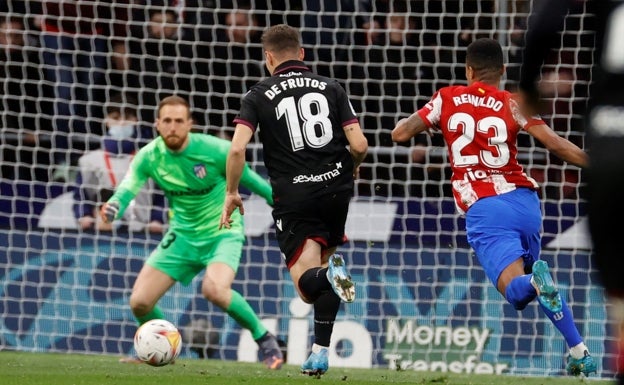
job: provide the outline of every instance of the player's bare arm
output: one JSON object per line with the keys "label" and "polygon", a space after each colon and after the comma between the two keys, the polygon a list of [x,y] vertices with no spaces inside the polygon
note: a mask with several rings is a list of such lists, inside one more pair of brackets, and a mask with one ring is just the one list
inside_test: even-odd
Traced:
{"label": "player's bare arm", "polygon": [[570,141],[560,136],[549,127],[543,124],[531,126],[527,130],[528,133],[535,138],[545,146],[547,150],[561,159],[580,168],[584,168],[588,166],[588,156],[586,152]]}
{"label": "player's bare arm", "polygon": [[395,127],[392,131],[391,135],[393,142],[405,142],[409,140],[413,137],[422,132],[429,130],[426,124],[420,116],[416,112],[411,115],[398,121]]}
{"label": "player's bare arm", "polygon": [[359,123],[353,123],[343,127],[347,139],[349,143],[349,149],[354,162],[354,174],[357,174],[357,170],[360,164],[362,163],[366,156],[368,148],[368,143],[366,138],[362,131]]}
{"label": "player's bare arm", "polygon": [[252,137],[253,133],[250,128],[242,124],[236,126],[226,164],[226,193],[222,215],[220,221],[219,229],[224,227],[229,228],[232,221],[231,215],[237,207],[243,216],[244,214],[244,209],[241,197],[238,190],[240,181],[245,163],[245,153],[246,147]]}

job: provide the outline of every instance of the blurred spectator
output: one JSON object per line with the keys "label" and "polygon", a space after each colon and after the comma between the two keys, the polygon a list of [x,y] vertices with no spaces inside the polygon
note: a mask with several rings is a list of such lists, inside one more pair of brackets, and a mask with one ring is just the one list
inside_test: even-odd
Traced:
{"label": "blurred spectator", "polygon": [[[360,77],[363,88],[360,94],[364,96],[363,128],[369,142],[379,146],[394,147],[390,134],[395,123],[399,120],[404,111],[419,109],[418,97],[423,94],[422,106],[426,102],[424,95],[431,93],[433,78],[432,66],[422,64],[423,45],[419,33],[422,23],[420,19],[411,14],[417,9],[415,4],[404,1],[393,2],[375,2],[373,10],[375,15],[372,19],[376,26],[374,33],[368,34],[368,46],[358,48],[362,56],[359,60],[363,73]],[[422,164],[414,164],[407,158],[401,158],[399,164],[406,164],[405,167],[386,167],[391,163],[397,163],[396,154],[371,154],[370,162],[374,168],[368,171],[367,164],[361,168],[362,180],[373,178],[378,180],[371,193],[378,196],[389,196],[398,197],[410,194],[422,196],[422,180],[426,176]],[[406,188],[405,179],[415,180],[417,185]]]}
{"label": "blurred spectator", "polygon": [[237,9],[230,12],[226,15],[225,21],[227,37],[227,41],[228,41],[234,44],[240,44],[244,45],[249,44],[260,44],[260,33],[259,24],[257,18],[251,9]]}
{"label": "blurred spectator", "polygon": [[347,78],[347,72],[350,48],[355,43],[354,34],[356,24],[355,9],[359,6],[358,2],[347,0],[310,0],[302,2],[303,10],[302,40],[306,50],[306,61],[311,65],[312,69],[320,75],[331,77],[339,80]]}
{"label": "blurred spectator", "polygon": [[495,10],[495,1],[489,0],[474,0],[472,1],[464,1],[459,11],[463,16],[459,18],[459,26],[461,29],[459,36],[459,46],[466,47],[475,40],[482,38],[495,38],[495,27],[494,29],[496,15]]}
{"label": "blurred spectator", "polygon": [[301,23],[301,13],[303,9],[303,4],[307,0],[265,0],[259,1],[257,0],[255,9],[258,9],[259,3],[265,3],[265,8],[268,12],[266,25],[275,25],[283,23],[294,27],[299,28]]}
{"label": "blurred spectator", "polygon": [[524,36],[526,28],[526,19],[517,18],[514,21],[508,34],[509,42],[507,47],[503,47],[507,52],[507,58],[506,74],[505,89],[511,92],[515,92],[516,91],[520,76],[520,69],[522,61],[522,49],[524,46]]}
{"label": "blurred spectator", "polygon": [[102,2],[81,2],[66,0],[32,2],[32,10],[38,9],[38,23],[42,32],[41,36],[42,54],[47,80],[54,85],[55,101],[53,122],[55,130],[53,138],[54,158],[57,168],[52,177],[56,180],[69,180],[68,167],[89,145],[85,141],[85,134],[98,134],[101,105],[104,101],[104,88],[103,83],[108,57],[114,51],[123,51],[123,42],[117,38],[126,36],[130,0],[118,0],[113,5]]}
{"label": "blurred spectator", "polygon": [[[190,103],[194,122],[196,126],[203,127],[207,125],[207,113],[210,108],[210,82],[211,78],[210,65],[213,55],[209,47],[217,38],[218,26],[223,24],[225,17],[225,11],[232,8],[231,2],[226,0],[145,0],[146,7],[137,11],[137,18],[158,23],[154,17],[162,19],[160,23],[167,22],[169,26],[163,27],[159,37],[144,29],[137,29],[135,35],[138,40],[153,39],[152,44],[146,44],[139,41],[133,43],[133,55],[139,55],[142,48],[155,53],[160,48],[168,57],[168,61],[176,61],[175,65],[169,65],[169,71],[177,66],[181,71],[177,79],[173,81],[163,79],[167,88],[179,88],[181,94],[190,93],[185,96]],[[152,71],[141,78],[146,79],[153,77],[158,61],[154,60],[146,64],[153,68],[145,67],[142,72]],[[162,48],[154,47],[155,39],[168,41]],[[150,109],[142,111],[140,115],[147,117],[152,117],[154,112]],[[133,65],[141,65],[141,58],[134,58]],[[161,15],[153,15],[158,9],[162,10]],[[135,72],[133,84],[136,84],[137,77]],[[172,93],[165,90],[163,95]],[[131,72],[136,68],[129,68]],[[165,76],[172,78],[170,74]]]}
{"label": "blurred spectator", "polygon": [[[218,14],[216,11],[223,1],[217,0],[165,0],[164,2],[160,0],[160,2],[168,5],[174,9],[178,18],[178,22],[181,24],[180,37],[187,41],[207,43],[214,40],[214,27],[217,23],[218,19]],[[156,2],[148,0],[148,3],[153,6]]]}
{"label": "blurred spectator", "polygon": [[24,16],[0,14],[0,128],[1,132],[0,143],[2,150],[1,158],[2,162],[1,178],[46,181],[48,177],[49,160],[47,151],[41,146],[45,140],[45,136],[39,136],[41,129],[47,129],[50,123],[41,112],[50,108],[46,103],[51,100],[51,92],[43,78],[38,57],[38,49],[24,26]]}
{"label": "blurred spectator", "polygon": [[[496,15],[495,10],[495,1],[489,0],[468,0],[461,2],[445,2],[446,10],[443,25],[445,30],[448,34],[448,40],[452,39],[453,55],[453,83],[458,81],[465,82],[465,66],[460,63],[465,63],[466,51],[466,47],[474,41],[480,38],[497,38],[494,27]],[[455,33],[458,29],[460,34]]]}
{"label": "blurred spectator", "polygon": [[129,43],[129,52],[130,64],[128,78],[129,87],[134,91],[139,105],[144,106],[138,110],[138,117],[140,121],[144,122],[153,120],[154,113],[153,109],[163,97],[174,94],[178,94],[188,99],[192,88],[193,68],[191,63],[193,56],[192,43],[181,39],[181,29],[175,9],[167,5],[152,5],[144,9],[147,14],[147,20]]}
{"label": "blurred spectator", "polygon": [[385,25],[386,17],[389,11],[389,1],[387,0],[376,1],[370,0],[359,0],[357,3],[357,18],[356,25],[358,29],[355,36],[355,44],[360,45],[370,45],[377,39],[383,26]]}
{"label": "blurred spectator", "polygon": [[240,102],[243,94],[264,76],[264,56],[260,39],[262,27],[254,11],[247,6],[229,11],[225,16],[224,25],[217,30],[217,40],[214,44],[211,63],[210,98],[210,109],[207,121],[210,126],[208,132],[230,140],[232,133],[231,129],[233,120],[240,109]]}
{"label": "blurred spectator", "polygon": [[[101,149],[87,151],[78,161],[80,170],[76,180],[77,186],[74,193],[74,214],[78,222],[79,228],[83,230],[93,230],[108,231],[112,230],[111,225],[103,223],[99,218],[98,212],[100,204],[107,201],[112,195],[115,188],[127,171],[136,151],[148,140],[138,125],[137,113],[132,99],[125,99],[120,95],[116,95],[106,108],[105,124],[107,132],[103,139]],[[122,223],[131,231],[146,230],[150,232],[161,233],[165,222],[164,195],[156,190],[155,185],[150,181],[137,196],[125,214]]]}
{"label": "blurred spectator", "polygon": [[365,50],[364,67],[364,95],[370,96],[366,99],[366,112],[364,126],[377,128],[374,138],[368,137],[369,143],[384,146],[394,146],[390,137],[390,132],[402,111],[410,111],[416,109],[416,98],[420,95],[424,95],[431,89],[432,74],[424,71],[420,64],[419,56],[418,25],[418,20],[410,15],[407,3],[403,1],[395,1],[387,14],[379,33],[375,35],[369,47]]}

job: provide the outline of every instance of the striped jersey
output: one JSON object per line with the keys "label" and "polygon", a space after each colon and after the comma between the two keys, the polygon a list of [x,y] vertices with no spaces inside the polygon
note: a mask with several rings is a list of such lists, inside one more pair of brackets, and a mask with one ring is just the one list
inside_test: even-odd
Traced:
{"label": "striped jersey", "polygon": [[521,114],[516,100],[510,92],[480,82],[476,82],[468,86],[451,86],[442,88],[435,93],[431,100],[417,112],[429,128],[441,131],[446,143],[452,171],[451,182],[456,205],[460,213],[465,213],[478,199],[505,193],[520,187],[535,189],[539,188],[537,182],[526,174],[517,159],[517,137],[520,131],[545,122],[538,117],[528,118]]}

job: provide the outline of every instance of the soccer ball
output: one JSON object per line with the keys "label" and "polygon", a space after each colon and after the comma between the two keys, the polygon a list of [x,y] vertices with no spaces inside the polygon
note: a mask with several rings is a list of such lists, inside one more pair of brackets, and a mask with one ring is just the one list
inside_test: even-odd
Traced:
{"label": "soccer ball", "polygon": [[155,319],[147,322],[140,326],[134,337],[134,348],[139,359],[152,366],[163,366],[171,363],[179,356],[182,346],[182,342],[181,335],[177,328],[170,322],[162,319]]}

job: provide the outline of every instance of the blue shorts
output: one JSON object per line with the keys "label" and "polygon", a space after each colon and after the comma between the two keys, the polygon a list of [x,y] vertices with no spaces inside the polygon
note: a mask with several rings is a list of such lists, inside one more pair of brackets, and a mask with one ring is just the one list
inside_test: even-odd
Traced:
{"label": "blue shorts", "polygon": [[474,250],[480,263],[493,284],[497,286],[498,279],[503,270],[519,258],[524,258],[525,267],[530,267],[539,258],[541,247],[541,236],[542,216],[540,202],[536,191],[525,188],[519,188],[510,192],[495,196],[480,199],[470,207],[466,215],[466,228],[468,242]]}

